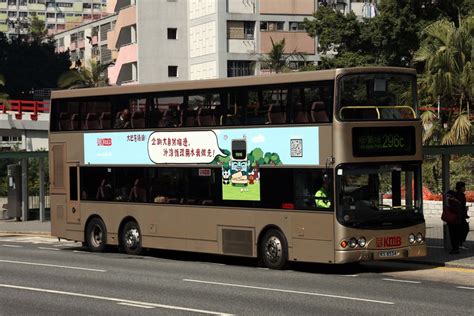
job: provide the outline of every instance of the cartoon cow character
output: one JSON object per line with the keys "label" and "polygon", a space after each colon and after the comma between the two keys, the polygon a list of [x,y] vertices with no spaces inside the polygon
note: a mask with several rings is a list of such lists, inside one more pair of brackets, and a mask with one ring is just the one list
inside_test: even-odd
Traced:
{"label": "cartoon cow character", "polygon": [[228,169],[223,169],[222,172],[222,180],[224,185],[228,185],[230,182],[230,170]]}

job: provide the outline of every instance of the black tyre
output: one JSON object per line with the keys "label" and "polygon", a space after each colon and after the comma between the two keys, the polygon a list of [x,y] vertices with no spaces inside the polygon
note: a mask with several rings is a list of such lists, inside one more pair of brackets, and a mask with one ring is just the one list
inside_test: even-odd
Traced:
{"label": "black tyre", "polygon": [[142,251],[142,243],[141,232],[138,224],[133,221],[128,221],[124,226],[121,232],[120,241],[121,248],[125,253],[133,255],[139,255]]}
{"label": "black tyre", "polygon": [[265,234],[261,241],[259,246],[260,250],[260,258],[265,266],[271,269],[278,269],[278,270],[286,268],[288,264],[288,248],[286,239],[282,232],[278,230],[274,229],[269,229]]}
{"label": "black tyre", "polygon": [[107,234],[106,227],[103,221],[99,218],[93,218],[88,224],[86,229],[85,242],[87,246],[91,252],[102,252],[105,250],[107,242]]}

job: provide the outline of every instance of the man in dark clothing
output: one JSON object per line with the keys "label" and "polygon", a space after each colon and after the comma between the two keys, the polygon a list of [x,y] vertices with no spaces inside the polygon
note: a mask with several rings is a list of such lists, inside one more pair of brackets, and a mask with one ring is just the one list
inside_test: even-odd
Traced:
{"label": "man in dark clothing", "polygon": [[128,109],[124,109],[118,118],[115,123],[114,128],[118,129],[123,128],[129,128],[131,127],[130,116],[130,112]]}
{"label": "man in dark clothing", "polygon": [[464,194],[465,188],[465,182],[456,182],[456,191],[450,190],[446,193],[446,203],[445,207],[452,213],[456,215],[454,217],[451,221],[447,221],[452,249],[450,254],[458,254],[460,246],[465,240],[469,231],[469,227],[466,219],[469,217],[467,216],[466,199]]}
{"label": "man in dark clothing", "polygon": [[467,247],[461,245],[466,241],[467,236],[469,232],[469,224],[467,221],[468,217],[467,211],[465,191],[466,190],[465,183],[460,181],[456,183],[456,198],[459,202],[460,218],[460,223],[459,244],[460,248],[467,249]]}

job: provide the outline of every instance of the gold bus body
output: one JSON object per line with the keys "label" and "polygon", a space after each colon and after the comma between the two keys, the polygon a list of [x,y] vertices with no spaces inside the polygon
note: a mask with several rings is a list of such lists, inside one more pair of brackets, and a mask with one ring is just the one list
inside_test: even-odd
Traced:
{"label": "gold bus body", "polygon": [[[69,194],[69,167],[84,166],[84,132],[50,132],[51,234],[60,238],[84,242],[86,225],[92,217],[101,217],[107,229],[107,244],[118,245],[120,225],[128,218],[134,218],[141,227],[143,247],[250,257],[257,257],[259,240],[268,228],[279,228],[286,238],[288,245],[288,260],[293,261],[331,263],[344,263],[371,260],[396,259],[426,255],[426,243],[410,245],[408,239],[409,234],[425,233],[425,223],[401,229],[373,230],[348,228],[337,222],[335,213],[313,210],[246,208],[216,206],[94,201],[71,201]],[[342,122],[333,117],[333,123],[319,124],[320,164],[311,168],[324,168],[328,158],[333,156],[332,169],[342,163],[422,161],[421,140],[421,121]],[[211,88],[277,84],[292,82],[315,81],[314,73],[285,74],[285,75],[175,83],[60,91],[53,92],[53,99],[81,97],[87,95],[108,95]],[[350,128],[355,127],[397,126],[414,126],[416,131],[416,152],[413,156],[363,158],[353,157],[350,150],[352,143]],[[319,71],[316,80],[333,80],[341,74],[368,71],[364,68]],[[367,240],[367,246],[362,249],[345,249],[340,246],[340,241],[364,236]],[[376,240],[399,235],[402,243],[394,248],[377,246]],[[413,74],[412,70],[384,67],[370,70],[384,72],[388,71]],[[389,257],[380,257],[380,251],[389,249],[396,250],[396,255]]]}

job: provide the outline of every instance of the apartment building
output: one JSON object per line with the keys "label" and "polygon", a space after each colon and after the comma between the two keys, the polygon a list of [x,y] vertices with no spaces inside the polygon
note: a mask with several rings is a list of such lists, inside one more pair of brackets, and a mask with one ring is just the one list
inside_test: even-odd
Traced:
{"label": "apartment building", "polygon": [[103,17],[106,10],[106,0],[0,0],[0,32],[6,33],[9,36],[14,36],[20,34],[26,34],[28,31],[28,18],[36,15],[40,20],[44,21],[49,33],[53,34],[74,28],[84,23],[99,19]]}
{"label": "apartment building", "polygon": [[79,58],[86,60],[95,53],[88,53],[87,41],[83,44],[88,32],[98,33],[87,29],[99,27],[105,19],[111,30],[107,33],[100,31],[98,48],[99,60],[104,61],[100,52],[104,52],[115,61],[108,71],[109,82],[116,85],[173,81],[178,80],[193,80],[252,75],[268,72],[259,65],[258,60],[272,49],[272,41],[276,42],[285,39],[285,52],[299,52],[304,58],[290,61],[290,68],[297,69],[306,63],[317,63],[319,59],[316,39],[309,37],[303,25],[304,18],[311,17],[320,5],[331,6],[345,13],[352,11],[362,18],[376,14],[374,1],[327,0],[160,0],[107,0],[107,9],[111,17],[84,25],[78,28],[56,35],[60,49],[70,49],[73,61]]}
{"label": "apartment building", "polygon": [[112,51],[108,47],[108,36],[116,20],[117,16],[113,14],[106,17],[80,26],[57,34],[55,36],[56,52],[62,52],[69,51],[71,57],[72,66],[86,66],[88,61],[92,59],[103,64],[114,62],[113,61]]}

